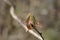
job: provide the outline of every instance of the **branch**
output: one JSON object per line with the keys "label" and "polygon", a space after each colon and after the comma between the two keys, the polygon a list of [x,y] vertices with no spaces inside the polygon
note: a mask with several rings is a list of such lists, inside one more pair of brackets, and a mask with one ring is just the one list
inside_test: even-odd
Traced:
{"label": "branch", "polygon": [[20,24],[26,31],[27,32],[28,32],[33,35],[40,40],[43,40],[43,38],[35,32],[32,30],[28,30],[27,26],[21,21],[22,20],[18,18],[14,13],[14,7],[10,5],[12,4],[8,1],[10,0],[4,0],[4,2],[5,2],[11,6],[10,9],[10,13],[13,18],[19,23],[20,23]]}

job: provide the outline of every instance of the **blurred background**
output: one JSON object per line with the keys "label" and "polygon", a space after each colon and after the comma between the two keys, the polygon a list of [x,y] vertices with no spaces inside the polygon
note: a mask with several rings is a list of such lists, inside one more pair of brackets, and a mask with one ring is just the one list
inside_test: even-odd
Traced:
{"label": "blurred background", "polygon": [[[15,10],[15,14],[19,17],[17,18],[21,18],[23,22],[24,20],[25,22],[27,14],[30,13],[31,13],[36,17],[37,21],[41,22],[39,23],[42,24],[42,27],[37,27],[38,30],[41,31],[43,36],[45,40],[60,40],[60,0],[8,0],[13,6],[14,4]],[[0,0],[0,40],[39,40],[37,38],[27,32],[25,32],[24,28],[22,28],[20,24],[15,20],[14,20],[10,14],[9,10],[10,6],[9,4],[8,6],[8,4],[3,1],[5,0]]]}

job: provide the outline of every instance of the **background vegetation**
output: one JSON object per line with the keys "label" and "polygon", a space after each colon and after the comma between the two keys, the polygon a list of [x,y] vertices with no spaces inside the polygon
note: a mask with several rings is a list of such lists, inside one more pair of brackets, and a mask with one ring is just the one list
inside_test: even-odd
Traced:
{"label": "background vegetation", "polygon": [[[15,13],[18,17],[22,19],[22,21],[25,21],[26,19],[27,14],[30,13],[31,13],[36,17],[37,21],[39,21],[42,25],[44,27],[39,28],[41,27],[37,27],[39,31],[41,31],[45,40],[60,40],[60,0],[9,0],[10,3],[11,1],[11,5],[12,3],[15,7]],[[3,1],[5,0],[0,0],[0,40],[39,40],[30,34],[25,32],[25,30],[20,26],[22,25],[18,24],[18,22],[11,17],[9,10],[10,6]]]}

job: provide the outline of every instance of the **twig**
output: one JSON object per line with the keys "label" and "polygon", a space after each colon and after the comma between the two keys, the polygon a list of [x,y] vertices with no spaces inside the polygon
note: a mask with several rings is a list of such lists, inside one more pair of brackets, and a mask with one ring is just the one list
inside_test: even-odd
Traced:
{"label": "twig", "polygon": [[10,9],[10,13],[13,18],[19,23],[20,23],[20,24],[26,31],[27,32],[28,32],[33,35],[40,40],[43,40],[43,38],[35,32],[32,30],[28,30],[27,26],[23,23],[25,22],[20,21],[22,20],[20,19],[15,15],[14,11],[14,7],[10,5],[12,4],[7,0],[4,0],[4,2],[5,2],[11,6]]}

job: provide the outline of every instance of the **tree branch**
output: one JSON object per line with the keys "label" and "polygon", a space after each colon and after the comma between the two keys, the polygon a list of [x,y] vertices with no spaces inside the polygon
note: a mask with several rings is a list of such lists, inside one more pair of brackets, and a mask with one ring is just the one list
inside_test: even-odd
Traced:
{"label": "tree branch", "polygon": [[11,4],[8,0],[4,0],[5,2],[11,6],[10,9],[10,13],[13,18],[19,23],[20,23],[20,24],[26,31],[27,32],[28,32],[33,35],[40,40],[43,40],[43,38],[35,32],[32,30],[28,30],[27,26],[24,24],[25,23],[20,20],[22,19],[19,19],[15,14],[13,5],[12,7]]}

